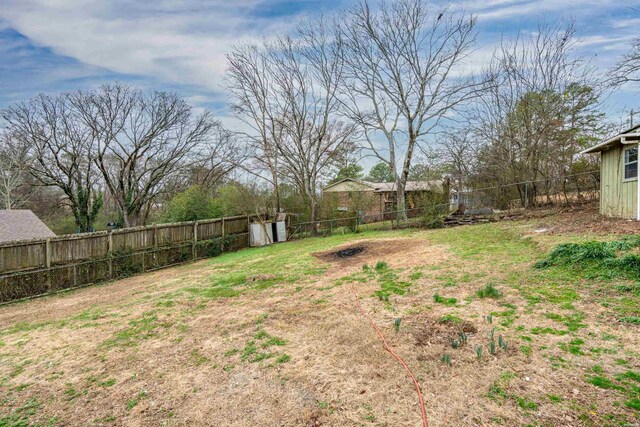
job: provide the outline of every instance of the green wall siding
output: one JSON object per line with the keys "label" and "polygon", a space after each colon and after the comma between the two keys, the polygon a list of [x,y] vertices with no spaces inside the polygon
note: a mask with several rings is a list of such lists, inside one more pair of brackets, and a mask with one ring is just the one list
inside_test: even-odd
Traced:
{"label": "green wall siding", "polygon": [[634,219],[636,218],[637,197],[637,180],[629,181],[623,181],[623,161],[622,157],[623,149],[623,145],[618,145],[606,151],[603,151],[601,155],[601,184],[600,207],[600,213],[607,216]]}

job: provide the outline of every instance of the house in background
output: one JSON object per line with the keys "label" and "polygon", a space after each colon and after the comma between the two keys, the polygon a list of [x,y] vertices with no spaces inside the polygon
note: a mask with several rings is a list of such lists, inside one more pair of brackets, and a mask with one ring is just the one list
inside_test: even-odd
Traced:
{"label": "house in background", "polygon": [[600,171],[600,214],[607,216],[640,220],[640,202],[638,182],[638,144],[640,140],[640,125],[637,125],[582,152],[582,154],[593,153],[600,153],[601,158]]}
{"label": "house in background", "polygon": [[0,210],[0,243],[20,240],[43,239],[56,236],[31,210]]}
{"label": "house in background", "polygon": [[[324,188],[324,194],[334,198],[333,202],[338,212],[351,212],[362,216],[383,218],[385,212],[394,212],[397,208],[397,195],[395,183],[391,182],[378,183],[348,178],[330,185]],[[429,204],[448,203],[449,197],[448,180],[433,180],[431,181],[408,181],[405,188],[405,195],[406,209],[411,210]]]}

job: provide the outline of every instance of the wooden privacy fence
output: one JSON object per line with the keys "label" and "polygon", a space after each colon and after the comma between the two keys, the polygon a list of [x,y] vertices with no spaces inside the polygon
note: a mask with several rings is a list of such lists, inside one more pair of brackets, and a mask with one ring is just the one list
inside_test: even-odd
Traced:
{"label": "wooden privacy fence", "polygon": [[250,218],[243,216],[147,226],[78,235],[61,236],[47,239],[12,242],[0,245],[0,303],[74,288],[97,282],[120,278],[192,260],[209,257],[249,246],[248,231]]}

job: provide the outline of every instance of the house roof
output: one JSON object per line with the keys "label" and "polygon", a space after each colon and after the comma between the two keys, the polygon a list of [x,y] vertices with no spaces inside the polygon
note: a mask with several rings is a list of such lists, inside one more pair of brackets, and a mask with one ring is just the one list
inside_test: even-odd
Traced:
{"label": "house roof", "polygon": [[619,143],[624,144],[634,144],[638,142],[640,125],[637,125],[626,130],[613,137],[603,141],[594,146],[584,150],[580,154],[594,153],[604,151],[613,146]]}
{"label": "house roof", "polygon": [[[373,182],[351,178],[347,178],[330,185],[324,188],[324,191],[332,191],[331,189],[346,182],[351,182],[370,189],[371,191],[378,192],[392,192],[396,191],[396,186],[395,182]],[[426,191],[443,192],[443,180],[431,180],[429,181],[407,181],[405,187],[405,191],[409,192],[416,191]],[[363,191],[354,187],[352,191]],[[337,192],[341,190],[333,190]]]}
{"label": "house roof", "polygon": [[56,236],[31,210],[0,210],[0,243],[19,240],[40,239]]}

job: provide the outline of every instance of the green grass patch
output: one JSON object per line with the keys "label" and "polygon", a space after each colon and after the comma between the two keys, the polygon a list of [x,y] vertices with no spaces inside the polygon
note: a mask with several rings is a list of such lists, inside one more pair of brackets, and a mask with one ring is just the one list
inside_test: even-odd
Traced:
{"label": "green grass patch", "polygon": [[613,389],[621,391],[627,391],[624,387],[619,385],[615,383],[610,379],[606,377],[600,376],[587,376],[587,382],[599,388],[606,389]]}
{"label": "green grass patch", "polygon": [[547,327],[541,328],[543,327],[535,327],[530,330],[531,334],[538,335],[544,335],[546,334],[562,336],[567,334],[570,332],[569,331],[553,329],[554,328]]}
{"label": "green grass patch", "polygon": [[147,393],[146,391],[142,391],[137,394],[131,399],[127,401],[126,407],[127,411],[130,411],[136,407],[143,399],[147,397]]}
{"label": "green grass patch", "polygon": [[128,323],[128,327],[115,334],[114,337],[104,342],[103,345],[108,348],[115,347],[129,347],[137,345],[140,341],[156,337],[161,329],[170,327],[169,323],[159,321],[157,315],[153,312],[148,312],[143,314],[140,318],[133,320]]}
{"label": "green grass patch", "polygon": [[453,306],[457,304],[457,299],[452,297],[444,297],[436,293],[433,297],[434,302],[448,306]]}
{"label": "green grass patch", "polygon": [[252,339],[247,342],[242,350],[233,349],[224,353],[226,356],[230,357],[240,353],[240,360],[252,363],[256,363],[275,357],[277,363],[284,363],[285,360],[278,362],[283,355],[269,351],[270,347],[278,346],[276,347],[285,346],[287,342],[284,339],[271,335],[261,328],[254,334]]}
{"label": "green grass patch", "polygon": [[479,298],[492,298],[497,299],[501,297],[502,296],[502,292],[496,288],[494,284],[492,283],[488,283],[482,288],[477,291],[476,294]]}
{"label": "green grass patch", "polygon": [[442,316],[438,319],[439,324],[440,323],[447,323],[462,324],[463,320],[459,317],[452,314],[446,314]]}

